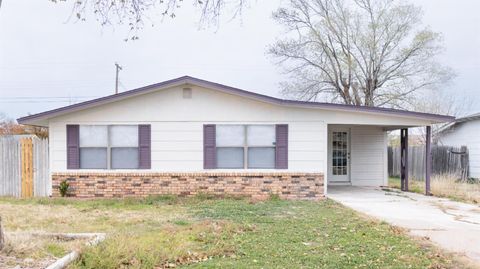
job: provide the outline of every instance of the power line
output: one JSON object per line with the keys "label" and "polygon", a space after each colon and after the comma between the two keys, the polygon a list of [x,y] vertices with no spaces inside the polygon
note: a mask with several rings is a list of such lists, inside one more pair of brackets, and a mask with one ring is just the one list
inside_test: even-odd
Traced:
{"label": "power line", "polygon": [[[10,101],[6,100],[7,101],[1,100],[0,99],[0,103],[6,103],[10,104],[21,103],[70,103],[78,101],[79,102],[84,100],[47,100],[43,101],[27,100],[19,100],[15,101],[15,100]],[[87,100],[89,99],[84,99]]]}
{"label": "power line", "polygon": [[81,102],[89,100],[96,98],[98,98],[98,96],[65,96],[45,97],[23,96],[13,96],[15,97],[10,97],[0,98],[0,103],[72,103]]}
{"label": "power line", "polygon": [[0,100],[11,99],[52,99],[72,99],[72,98],[77,99],[81,99],[96,98],[100,96],[55,96],[49,97],[41,96],[43,97],[29,96],[14,96],[12,97],[1,97]]}

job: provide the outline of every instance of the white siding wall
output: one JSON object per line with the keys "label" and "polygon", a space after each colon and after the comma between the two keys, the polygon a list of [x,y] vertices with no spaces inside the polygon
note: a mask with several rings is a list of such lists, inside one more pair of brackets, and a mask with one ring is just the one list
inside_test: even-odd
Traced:
{"label": "white siding wall", "polygon": [[51,147],[51,162],[52,172],[66,171],[66,124],[130,124],[147,123],[152,125],[152,171],[167,171],[171,172],[198,171],[203,171],[203,125],[207,123],[222,124],[275,124],[280,123],[289,125],[289,171],[296,172],[324,172],[326,125],[319,113],[315,113],[311,110],[299,109],[287,109],[201,88],[193,88],[193,99],[183,99],[181,87],[172,89],[130,99],[116,103],[56,118],[50,121]]}
{"label": "white siding wall", "polygon": [[470,174],[471,177],[480,178],[480,120],[475,120],[466,122],[455,125],[452,129],[446,131],[439,139],[439,145],[456,146],[458,147],[463,146],[467,146],[468,150],[469,150]]}
{"label": "white siding wall", "polygon": [[351,129],[351,162],[350,166],[351,176],[351,183],[355,186],[376,186],[385,185],[387,174],[387,146],[386,132],[381,127],[369,126],[353,126]]}
{"label": "white siding wall", "polygon": [[375,125],[379,127],[356,127],[352,129],[352,182],[357,185],[383,185],[386,162],[381,159],[386,141],[381,125],[410,126],[430,124],[423,120],[412,117],[391,116],[374,113],[366,113],[315,109],[274,105],[218,91],[190,85],[192,89],[192,99],[183,99],[182,87],[175,87],[103,105],[53,118],[49,120],[51,142],[50,151],[51,172],[66,172],[66,124],[152,124],[152,171],[182,172],[187,171],[203,171],[203,124],[289,124],[289,172],[322,172],[326,174],[327,168],[327,126],[331,124],[352,125]]}

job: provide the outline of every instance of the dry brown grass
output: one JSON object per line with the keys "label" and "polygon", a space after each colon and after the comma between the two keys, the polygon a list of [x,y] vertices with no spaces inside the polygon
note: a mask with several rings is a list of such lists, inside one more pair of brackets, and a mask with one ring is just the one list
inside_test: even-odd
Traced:
{"label": "dry brown grass", "polygon": [[[454,200],[467,202],[476,204],[480,203],[480,183],[476,183],[458,182],[456,175],[443,174],[445,175],[438,175],[432,176],[431,183],[431,193],[435,196],[449,198]],[[410,190],[414,192],[423,193],[425,192],[425,183],[422,181],[410,180]],[[400,188],[400,180],[397,178],[391,178],[389,182],[390,187]]]}
{"label": "dry brown grass", "polygon": [[17,204],[7,203],[0,203],[0,211],[3,217],[3,222],[6,229],[11,232],[19,231],[52,232],[109,232],[120,228],[138,224],[145,224],[146,220],[150,223],[161,224],[170,222],[185,215],[181,208],[166,205],[161,207],[153,207],[142,210],[123,208],[117,208],[105,206],[83,206],[83,204],[74,204],[60,205],[53,199],[49,203],[37,205],[35,201],[23,203],[20,199]]}
{"label": "dry brown grass", "polygon": [[455,177],[450,175],[442,175],[434,177],[431,183],[431,189],[433,194],[437,196],[446,197],[462,200],[475,203],[480,203],[480,183],[475,183],[457,182]]}
{"label": "dry brown grass", "polygon": [[0,253],[0,268],[10,268],[19,265],[23,268],[43,268],[73,250],[77,250],[84,246],[86,242],[85,240],[69,240],[57,238],[50,235],[35,234],[22,232],[9,232],[5,234],[6,240],[6,244]]}
{"label": "dry brown grass", "polygon": [[86,241],[80,240],[68,241],[40,235],[44,233],[106,232],[110,234],[131,227],[144,227],[161,226],[166,223],[173,222],[184,215],[181,208],[165,205],[161,207],[153,206],[144,209],[142,205],[129,205],[122,207],[108,206],[115,201],[104,201],[100,202],[92,201],[65,201],[61,199],[43,199],[19,200],[4,198],[0,198],[0,212],[6,233],[6,246],[0,253],[0,268],[12,268],[19,264],[22,268],[44,268],[60,257],[75,249],[83,248]]}

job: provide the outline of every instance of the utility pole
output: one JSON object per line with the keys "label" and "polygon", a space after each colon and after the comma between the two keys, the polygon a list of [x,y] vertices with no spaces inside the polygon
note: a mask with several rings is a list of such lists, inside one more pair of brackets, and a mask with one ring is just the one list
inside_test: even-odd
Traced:
{"label": "utility pole", "polygon": [[122,67],[117,63],[115,63],[116,69],[116,75],[115,90],[115,94],[118,94],[118,90],[119,78],[119,71],[123,70],[122,69]]}

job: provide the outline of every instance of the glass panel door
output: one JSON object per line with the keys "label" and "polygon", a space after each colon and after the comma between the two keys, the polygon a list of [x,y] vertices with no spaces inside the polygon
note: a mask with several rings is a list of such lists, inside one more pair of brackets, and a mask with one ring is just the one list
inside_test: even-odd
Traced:
{"label": "glass panel door", "polygon": [[331,136],[331,154],[330,158],[331,180],[334,181],[340,181],[344,182],[349,181],[349,135],[348,131],[342,131],[338,130],[336,131],[332,131]]}

